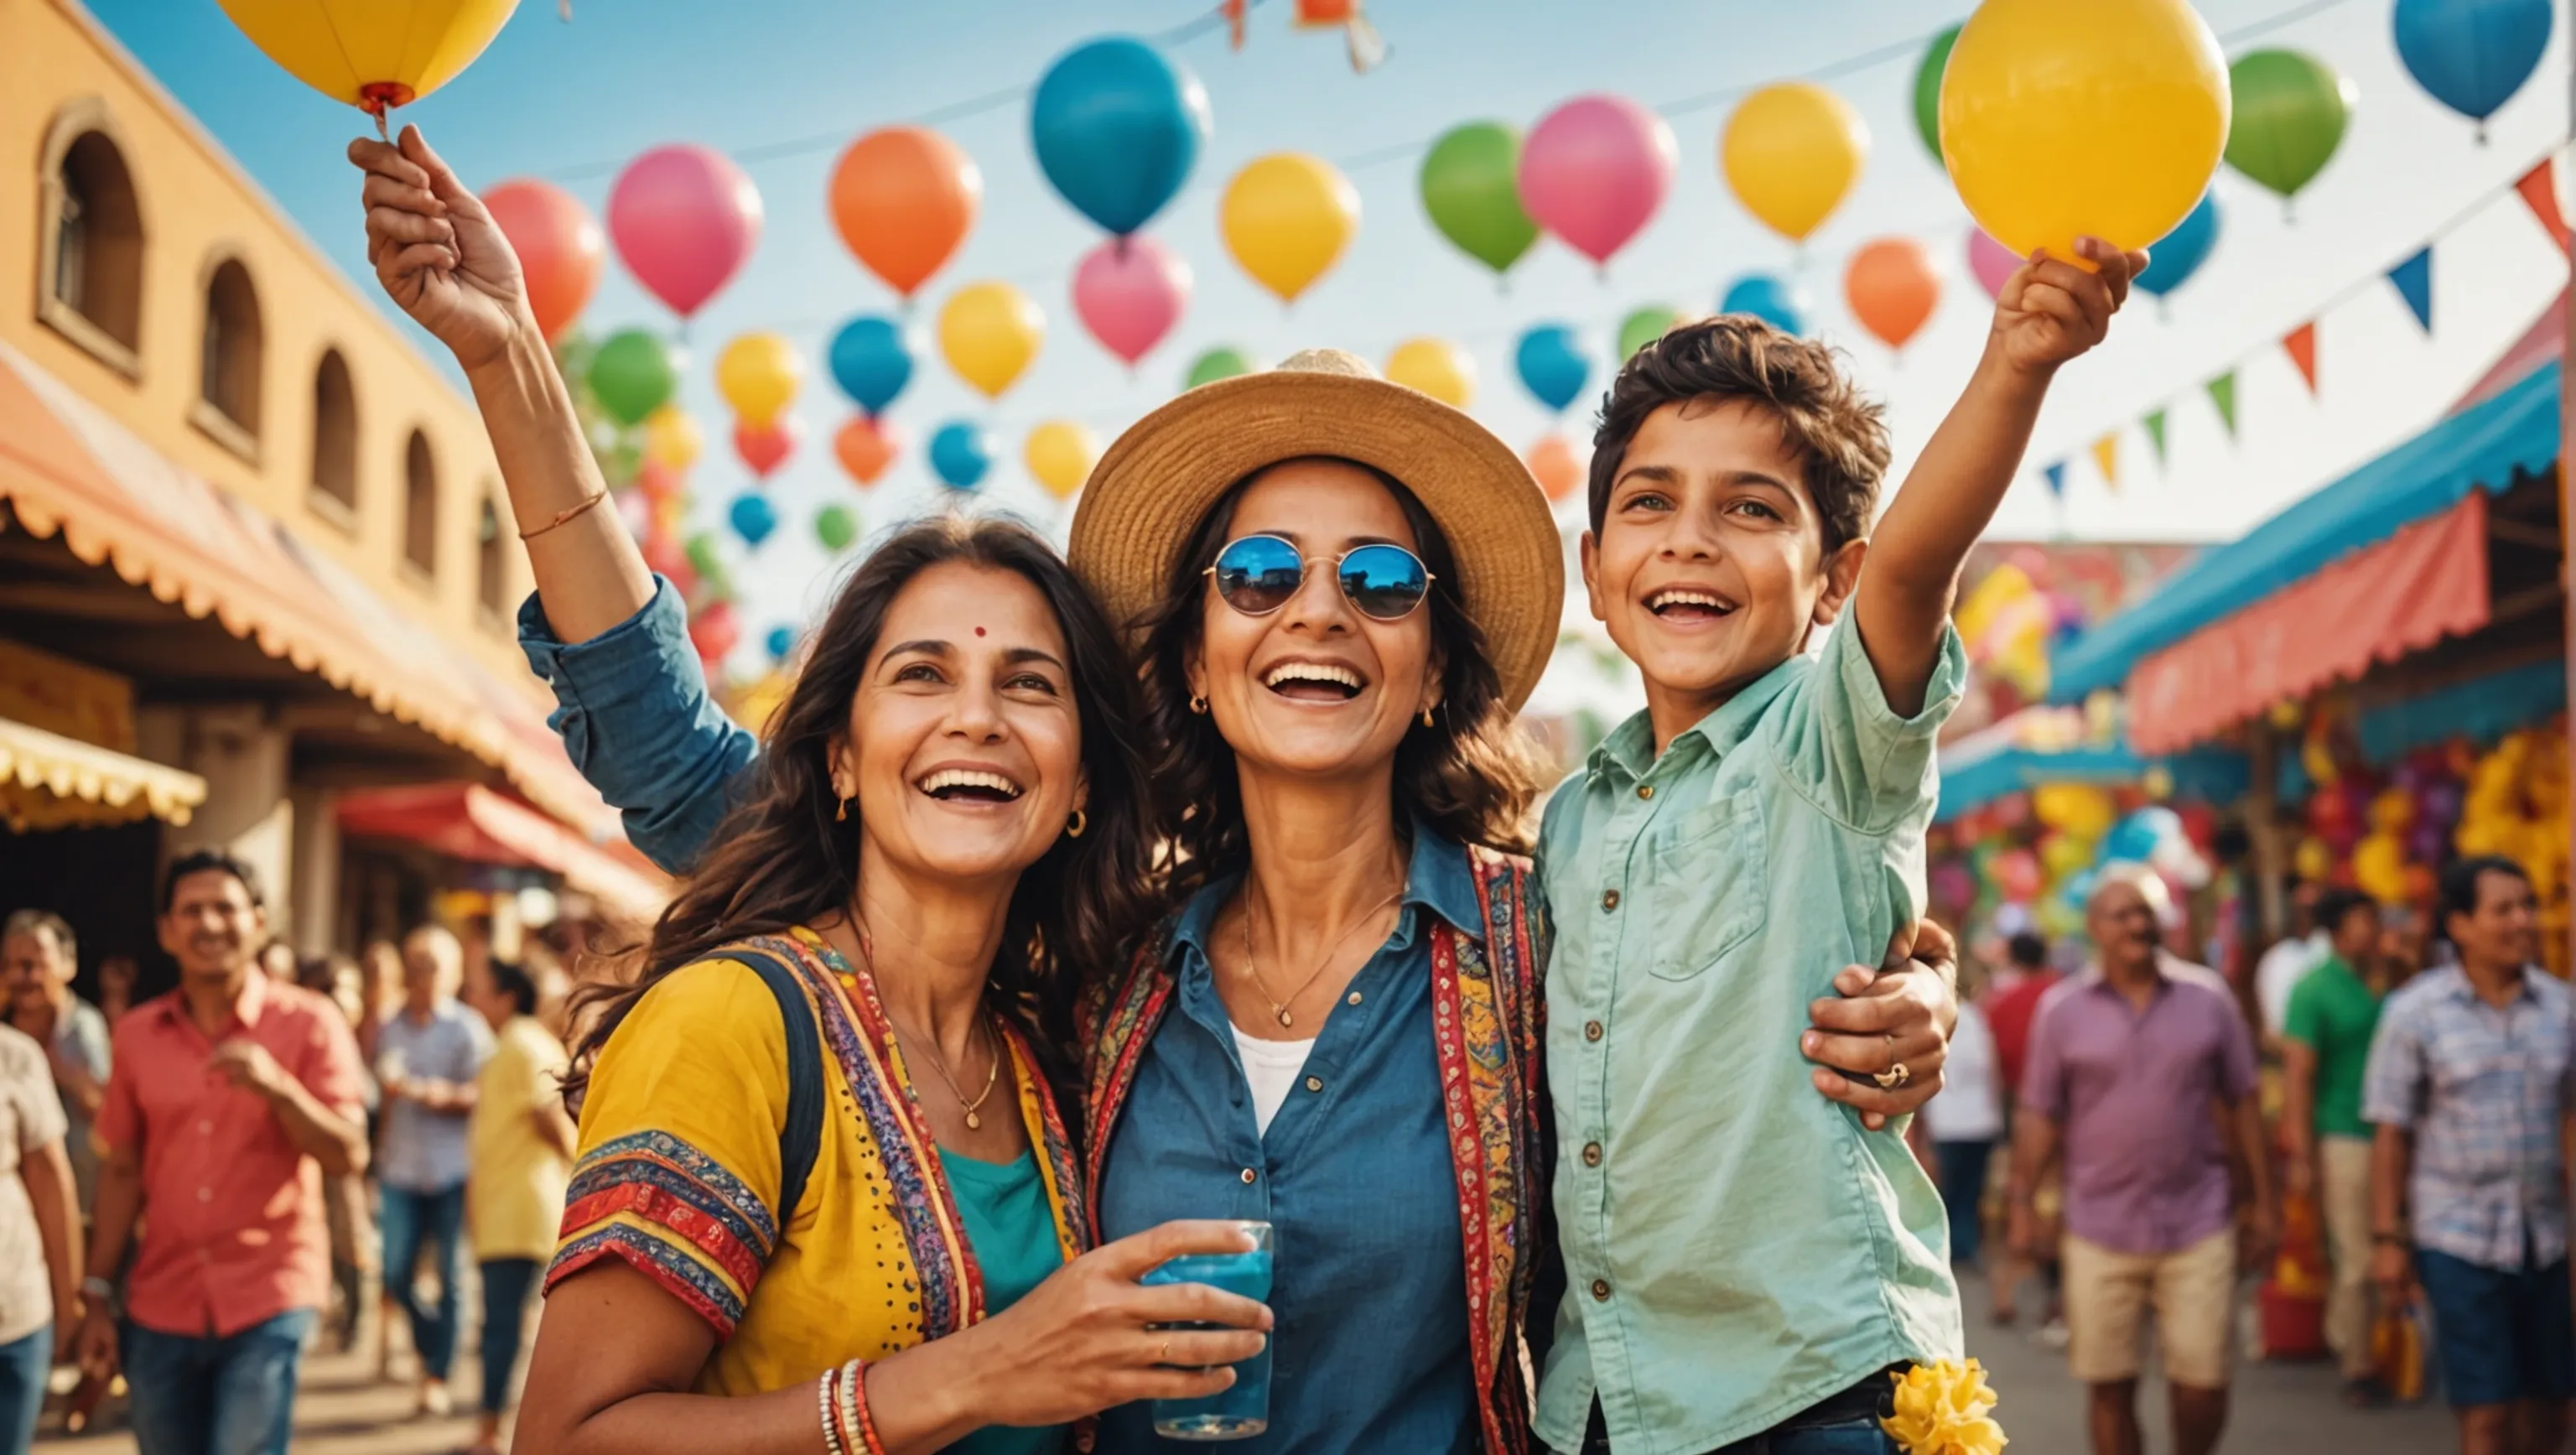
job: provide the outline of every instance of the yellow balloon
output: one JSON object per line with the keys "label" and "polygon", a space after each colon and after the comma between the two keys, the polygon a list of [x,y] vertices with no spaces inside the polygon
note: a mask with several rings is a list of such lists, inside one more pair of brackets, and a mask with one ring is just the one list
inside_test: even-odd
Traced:
{"label": "yellow balloon", "polygon": [[1221,206],[1221,230],[1228,249],[1247,273],[1285,302],[1292,301],[1334,264],[1359,226],[1361,201],[1348,180],[1327,162],[1304,154],[1280,153],[1255,160],[1239,171],[1228,187]]}
{"label": "yellow balloon", "polygon": [[1100,454],[1100,444],[1092,431],[1078,422],[1059,420],[1042,423],[1031,430],[1024,446],[1024,459],[1031,474],[1057,499],[1069,498],[1087,479]]}
{"label": "yellow balloon", "polygon": [[1987,0],[1966,23],[1950,53],[1940,95],[1939,130],[1946,166],[1961,198],[1983,229],[2018,256],[2042,248],[2071,261],[2077,236],[2092,234],[2126,250],[2145,247],[2171,231],[2197,206],[2219,164],[2231,121],[2231,98],[2226,60],[2213,33],[2187,0]]}
{"label": "yellow balloon", "polygon": [[1389,358],[1384,375],[1390,381],[1407,386],[1455,408],[1464,409],[1472,403],[1476,379],[1473,357],[1444,340],[1420,337],[1400,344]]}
{"label": "yellow balloon", "polygon": [[1037,353],[1043,340],[1044,318],[1038,307],[1019,290],[1005,282],[987,281],[967,285],[951,296],[940,313],[939,330],[942,351],[953,371],[988,397],[997,398],[1017,379]]}
{"label": "yellow balloon", "polygon": [[802,360],[794,346],[784,336],[769,332],[752,332],[738,336],[721,352],[716,367],[717,388],[735,413],[739,423],[754,429],[767,429],[794,399],[801,385]]}
{"label": "yellow balloon", "polygon": [[335,100],[376,112],[423,98],[462,71],[485,49],[514,11],[518,0],[219,0],[224,11],[257,47],[299,80]]}
{"label": "yellow balloon", "polygon": [[644,452],[648,460],[674,471],[685,472],[695,464],[703,452],[704,438],[702,429],[694,418],[674,404],[665,404],[648,417],[644,426]]}
{"label": "yellow balloon", "polygon": [[1870,136],[1858,112],[1835,93],[1809,82],[1788,82],[1765,87],[1745,99],[1728,120],[1720,144],[1721,169],[1738,200],[1763,223],[1793,241],[1803,241],[1835,210],[1857,180],[1867,155]]}

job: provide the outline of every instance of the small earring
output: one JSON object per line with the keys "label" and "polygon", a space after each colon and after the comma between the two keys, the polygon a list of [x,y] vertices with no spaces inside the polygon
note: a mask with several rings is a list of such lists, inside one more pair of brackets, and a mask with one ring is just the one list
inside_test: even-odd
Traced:
{"label": "small earring", "polygon": [[1196,715],[1205,715],[1208,711],[1208,700],[1203,696],[1194,694],[1189,698],[1188,705],[1189,711]]}
{"label": "small earring", "polygon": [[846,797],[840,797],[837,803],[835,817],[836,822],[846,821],[848,817],[850,800]]}
{"label": "small earring", "polygon": [[1427,728],[1434,725],[1433,710],[1430,706],[1425,706],[1420,715],[1420,724]]}
{"label": "small earring", "polygon": [[1087,826],[1087,816],[1084,810],[1078,808],[1071,814],[1066,830],[1067,837],[1078,838],[1084,833]]}

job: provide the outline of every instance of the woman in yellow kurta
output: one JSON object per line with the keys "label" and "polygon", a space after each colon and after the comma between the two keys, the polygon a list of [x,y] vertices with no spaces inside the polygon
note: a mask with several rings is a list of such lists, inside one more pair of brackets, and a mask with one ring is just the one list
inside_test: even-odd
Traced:
{"label": "woman in yellow kurta", "polygon": [[[1054,1450],[1070,1422],[1117,1402],[1212,1394],[1260,1347],[1266,1309],[1202,1285],[1139,1286],[1138,1277],[1174,1255],[1248,1248],[1236,1223],[1171,1223],[1090,1253],[1052,1071],[1085,978],[1110,972],[1152,911],[1144,770],[1130,730],[1134,684],[1110,625],[1046,542],[1017,525],[947,519],[905,528],[873,552],[842,588],[766,737],[754,784],[651,934],[639,978],[599,999],[570,1080],[584,1097],[577,1162],[518,1428],[518,1445],[554,1455],[903,1455],[955,1447],[986,1455]],[[360,141],[371,257],[393,298],[458,356],[481,406],[539,589],[522,629],[537,668],[609,631],[642,631],[684,653],[677,595],[650,574],[619,522],[527,302],[514,256],[480,203],[408,127],[399,146]]]}

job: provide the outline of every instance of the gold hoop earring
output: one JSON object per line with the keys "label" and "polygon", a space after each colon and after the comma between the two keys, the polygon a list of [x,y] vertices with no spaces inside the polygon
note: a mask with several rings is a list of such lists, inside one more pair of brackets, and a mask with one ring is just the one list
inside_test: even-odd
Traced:
{"label": "gold hoop earring", "polygon": [[1209,706],[1207,699],[1203,696],[1194,694],[1188,700],[1188,710],[1195,715],[1204,715],[1208,712]]}
{"label": "gold hoop earring", "polygon": [[1071,815],[1066,830],[1067,837],[1080,838],[1087,827],[1087,813],[1078,807]]}

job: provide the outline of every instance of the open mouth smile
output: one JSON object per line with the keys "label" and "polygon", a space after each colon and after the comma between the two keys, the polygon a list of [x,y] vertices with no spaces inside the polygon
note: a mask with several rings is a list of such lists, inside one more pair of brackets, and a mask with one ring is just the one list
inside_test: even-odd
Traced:
{"label": "open mouth smile", "polygon": [[1360,695],[1366,685],[1357,672],[1339,665],[1313,662],[1286,662],[1273,667],[1262,678],[1263,684],[1275,694],[1293,701],[1331,704],[1351,701]]}
{"label": "open mouth smile", "polygon": [[1645,598],[1646,608],[1660,619],[1679,623],[1717,621],[1737,611],[1737,603],[1712,591],[1687,587],[1673,587],[1656,591]]}
{"label": "open mouth smile", "polygon": [[1007,803],[1022,797],[1024,790],[1021,785],[1001,773],[985,770],[943,769],[928,774],[917,780],[915,785],[918,790],[942,802]]}

